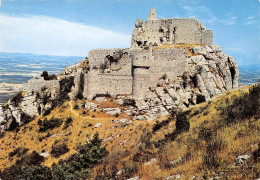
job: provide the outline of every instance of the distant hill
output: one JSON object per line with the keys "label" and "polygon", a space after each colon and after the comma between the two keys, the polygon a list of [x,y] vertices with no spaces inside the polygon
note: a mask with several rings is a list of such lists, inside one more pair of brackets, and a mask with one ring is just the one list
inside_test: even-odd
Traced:
{"label": "distant hill", "polygon": [[238,67],[239,71],[239,80],[240,86],[249,85],[251,85],[257,83],[257,82],[260,78],[260,64],[252,64],[254,65],[250,65],[240,66]]}
{"label": "distant hill", "polygon": [[254,64],[250,65],[238,66],[239,70],[253,70],[260,71],[260,64]]}

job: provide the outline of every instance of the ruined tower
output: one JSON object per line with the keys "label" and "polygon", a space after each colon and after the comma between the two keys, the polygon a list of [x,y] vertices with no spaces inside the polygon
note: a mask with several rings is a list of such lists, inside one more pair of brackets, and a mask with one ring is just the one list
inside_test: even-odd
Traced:
{"label": "ruined tower", "polygon": [[156,10],[152,8],[146,22],[140,19],[137,19],[133,33],[132,37],[131,48],[138,48],[159,46],[165,44],[192,44],[211,45],[213,36],[211,30],[206,30],[204,26],[196,19],[181,18],[157,19]]}
{"label": "ruined tower", "polygon": [[152,21],[157,20],[157,16],[156,12],[154,8],[151,8],[147,21]]}

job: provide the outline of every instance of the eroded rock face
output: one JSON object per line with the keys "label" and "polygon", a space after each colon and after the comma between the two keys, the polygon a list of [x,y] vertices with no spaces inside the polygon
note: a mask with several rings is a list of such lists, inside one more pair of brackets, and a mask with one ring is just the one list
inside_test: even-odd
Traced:
{"label": "eroded rock face", "polygon": [[138,110],[143,112],[153,119],[156,117],[167,115],[172,109],[184,109],[190,106],[200,103],[199,98],[204,97],[208,100],[215,96],[222,94],[230,90],[238,87],[238,68],[233,58],[224,54],[219,46],[199,46],[191,49],[191,51],[196,52],[197,55],[186,58],[185,62],[187,65],[182,74],[173,79],[167,77],[167,74],[159,80],[157,86],[150,88],[150,91],[146,94],[144,98],[137,101]]}
{"label": "eroded rock face", "polygon": [[32,118],[39,115],[43,115],[47,111],[52,108],[52,106],[57,95],[57,93],[53,93],[49,90],[51,89],[43,89],[38,92],[28,92],[21,95],[19,95],[19,93],[14,97],[19,96],[21,97],[17,98],[18,99],[13,98],[9,99],[7,103],[6,102],[2,109],[0,109],[1,123],[4,125],[0,128],[3,130],[9,129],[11,124],[13,123],[17,123],[19,125],[23,125],[23,124],[28,122],[28,121],[32,120]]}

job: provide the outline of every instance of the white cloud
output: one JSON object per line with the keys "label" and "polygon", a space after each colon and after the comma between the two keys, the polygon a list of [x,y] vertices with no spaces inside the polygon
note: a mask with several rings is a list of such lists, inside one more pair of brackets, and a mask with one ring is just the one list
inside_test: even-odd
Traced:
{"label": "white cloud", "polygon": [[227,48],[225,49],[233,52],[245,52],[245,49],[237,47],[232,47],[234,48]]}
{"label": "white cloud", "polygon": [[185,5],[179,4],[181,7],[182,8],[187,11],[188,17],[191,18],[205,19],[204,22],[207,23],[212,23],[218,20],[218,19],[207,7],[203,6],[198,6],[192,7]]}
{"label": "white cloud", "polygon": [[86,56],[89,50],[97,48],[112,48],[121,47],[123,48],[130,47],[130,42],[131,36],[124,34],[114,32],[100,28],[77,23],[55,18],[44,16],[38,16],[16,17],[0,14],[0,52],[10,52],[33,53],[38,54],[61,55],[65,55]]}
{"label": "white cloud", "polygon": [[250,16],[246,18],[248,19],[246,20],[254,19],[256,17],[252,16]]}
{"label": "white cloud", "polygon": [[219,20],[220,22],[226,25],[233,25],[237,23],[233,20],[235,19],[221,19],[223,20]]}
{"label": "white cloud", "polygon": [[225,18],[223,19],[219,19],[219,22],[224,24],[225,25],[233,25],[237,23],[237,21],[238,17],[233,15],[233,13],[231,12],[226,14],[225,13]]}
{"label": "white cloud", "polygon": [[256,20],[252,19],[248,19],[247,21],[242,24],[244,25],[248,25],[257,24],[259,22]]}
{"label": "white cloud", "polygon": [[182,6],[182,8],[188,11],[194,11],[194,8],[193,8],[189,6]]}

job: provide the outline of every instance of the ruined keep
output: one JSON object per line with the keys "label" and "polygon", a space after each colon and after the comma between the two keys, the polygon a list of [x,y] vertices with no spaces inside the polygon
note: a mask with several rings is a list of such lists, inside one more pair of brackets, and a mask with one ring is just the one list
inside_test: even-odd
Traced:
{"label": "ruined keep", "polygon": [[[212,68],[216,68],[217,64],[222,63],[218,56],[225,56],[221,51],[221,47],[212,45],[212,34],[211,30],[206,30],[204,26],[196,19],[179,18],[165,19],[157,19],[156,11],[152,8],[146,22],[140,19],[136,21],[132,36],[131,48],[127,49],[100,49],[89,51],[89,61],[90,71],[85,76],[85,80],[84,97],[91,99],[99,94],[109,94],[113,96],[120,95],[131,95],[136,100],[143,100],[153,88],[159,86],[160,80],[163,76],[167,76],[167,80],[172,82],[179,81],[185,72],[188,72],[195,75],[194,73],[198,67],[194,69],[193,65],[200,61],[201,69],[205,66],[206,60],[204,54],[211,57]],[[224,80],[215,80],[219,84],[215,91],[212,90],[214,86],[200,89],[201,93],[205,95],[207,99],[217,94],[220,94],[227,90],[238,87],[238,76],[236,64],[230,56],[229,61],[227,55],[225,61],[230,62],[236,69],[236,73],[230,73]],[[205,68],[206,72],[210,68]],[[199,80],[201,77],[197,77]]]}
{"label": "ruined keep", "polygon": [[165,19],[157,19],[156,11],[152,8],[148,17],[147,21],[144,23],[142,19],[137,19],[135,24],[135,28],[133,31],[131,47],[133,48],[149,46],[156,46],[164,44],[195,44],[208,45],[212,45],[212,30],[206,30],[204,26],[196,19],[179,18]]}

